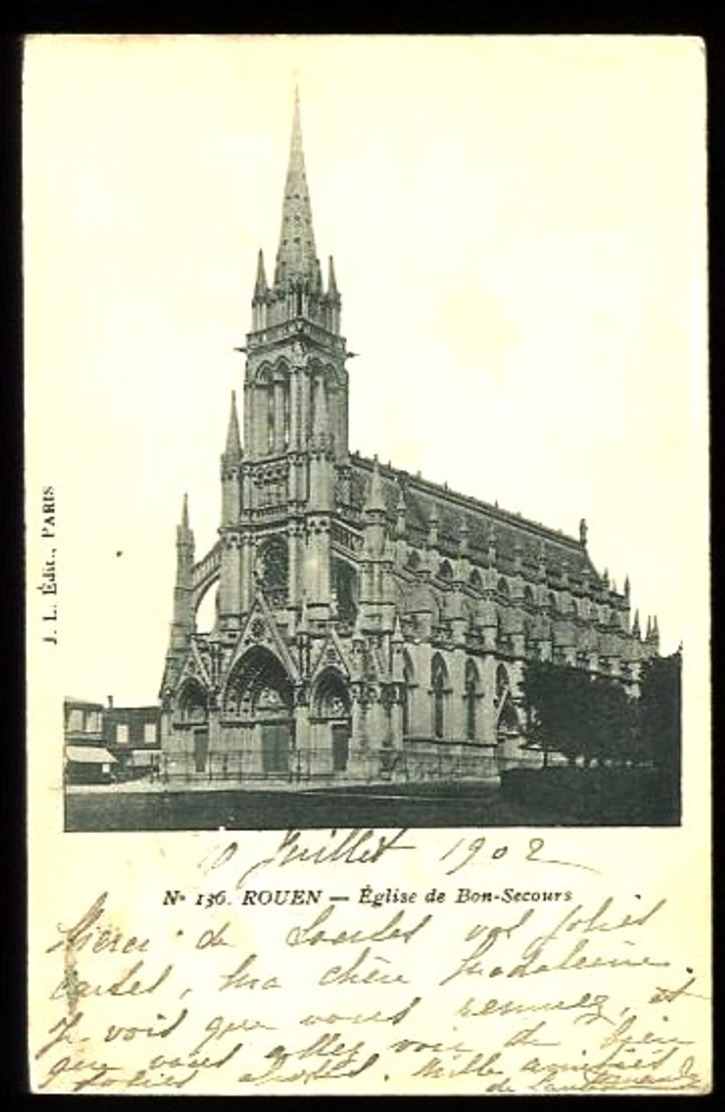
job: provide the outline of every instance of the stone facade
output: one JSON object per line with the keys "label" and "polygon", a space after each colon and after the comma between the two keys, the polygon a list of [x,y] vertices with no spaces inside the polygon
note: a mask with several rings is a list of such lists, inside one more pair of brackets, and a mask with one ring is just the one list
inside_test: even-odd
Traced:
{"label": "stone facade", "polygon": [[[273,281],[269,284],[260,251],[247,340],[242,443],[234,396],[221,466],[222,513],[217,544],[197,562],[186,498],[177,537],[177,568],[171,636],[162,685],[162,745],[167,775],[243,780],[259,777],[350,779],[494,777],[505,762],[530,762],[519,688],[527,658],[551,659],[617,678],[635,693],[642,662],[658,652],[656,620],[641,637],[637,615],[631,623],[628,583],[620,594],[594,567],[587,552],[586,523],[574,538],[348,451],[348,351],[340,330],[341,301],[331,258],[325,285],[316,250],[297,103]],[[216,591],[216,621],[211,633],[196,632],[195,615],[208,591]]]}

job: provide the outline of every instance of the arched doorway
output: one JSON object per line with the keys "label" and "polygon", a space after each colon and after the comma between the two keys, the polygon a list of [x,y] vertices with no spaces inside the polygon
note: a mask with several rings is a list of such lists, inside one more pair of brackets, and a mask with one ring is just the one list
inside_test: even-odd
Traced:
{"label": "arched doorway", "polygon": [[349,757],[349,745],[351,728],[350,715],[350,698],[347,684],[342,676],[337,670],[327,669],[320,676],[315,687],[313,703],[313,715],[318,724],[318,740],[321,746],[331,748],[333,772],[341,773],[346,771]]}
{"label": "arched doorway", "polygon": [[208,699],[204,688],[196,679],[190,678],[184,682],[178,695],[177,708],[177,720],[189,741],[191,753],[193,757],[193,767],[196,774],[203,774],[207,768],[209,745],[208,716]]}
{"label": "arched doorway", "polygon": [[293,718],[294,696],[293,685],[284,667],[274,654],[262,646],[251,650],[239,661],[227,688],[226,712],[237,716],[252,729],[252,738],[257,738],[261,756],[262,774],[280,774],[289,772],[291,746],[293,742]]}

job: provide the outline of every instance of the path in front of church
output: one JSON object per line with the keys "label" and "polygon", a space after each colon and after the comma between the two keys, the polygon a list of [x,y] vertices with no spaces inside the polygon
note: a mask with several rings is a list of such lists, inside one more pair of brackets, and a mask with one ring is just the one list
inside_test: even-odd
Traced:
{"label": "path in front of church", "polygon": [[386,784],[364,786],[279,786],[259,785],[252,788],[169,790],[161,784],[141,791],[137,786],[72,789],[65,794],[65,827],[67,831],[260,830],[355,828],[412,828],[543,826],[648,825],[672,824],[671,820],[643,801],[599,802],[594,811],[574,802],[540,804],[508,801],[499,787],[488,784]]}

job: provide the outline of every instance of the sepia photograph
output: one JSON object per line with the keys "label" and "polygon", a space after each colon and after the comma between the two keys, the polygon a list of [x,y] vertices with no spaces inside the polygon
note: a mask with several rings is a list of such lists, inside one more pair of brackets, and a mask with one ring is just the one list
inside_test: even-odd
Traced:
{"label": "sepia photograph", "polygon": [[[692,834],[709,809],[709,626],[706,179],[704,48],[696,39],[628,36],[445,37],[41,35],[26,40],[23,88],[23,195],[26,385],[30,831],[44,874],[87,872],[93,894],[46,950],[66,966],[56,993],[69,1031],[78,1013],[78,950],[111,909],[100,863],[116,864],[114,880],[142,876],[175,919],[190,885],[156,871],[187,847],[224,839],[202,863],[216,870],[260,841],[282,842],[263,864],[373,862],[417,841],[467,868],[486,849],[526,848],[527,873],[551,830],[569,844],[547,863],[609,878],[629,849],[651,883],[665,854],[677,872],[696,848],[699,879],[709,856]],[[678,1055],[666,1085],[622,1069],[579,1079],[568,1064],[551,1073],[513,1068],[510,1092],[647,1089],[701,1092],[707,1076]],[[377,866],[359,892],[340,876],[325,892],[332,905],[397,906],[423,894],[419,868],[377,881]],[[454,902],[577,902],[567,882],[520,890],[512,877],[488,892],[477,876]],[[55,1048],[45,1087],[147,1088],[147,1078],[90,1068],[85,1078]],[[288,891],[232,888],[245,906],[323,902],[304,871]],[[201,1040],[187,1065],[191,1092],[227,1079]],[[649,914],[618,914],[613,931],[670,917],[655,898]],[[230,902],[228,882],[196,895],[201,907]],[[261,988],[244,962],[231,984]],[[201,931],[203,945],[228,945],[218,928]],[[275,1068],[254,1082],[292,1081]],[[174,1069],[158,1085],[180,1089]],[[629,904],[648,888],[632,884]]]}
{"label": "sepia photograph", "polygon": [[[52,311],[29,354],[72,402],[57,420],[79,481],[57,510],[56,485],[42,489],[42,514],[72,536],[61,554],[49,547],[41,572],[44,636],[72,652],[58,741],[68,829],[316,826],[321,818],[375,825],[678,824],[680,819],[681,679],[686,621],[676,594],[692,542],[690,477],[700,452],[696,354],[702,245],[694,234],[701,198],[687,101],[666,115],[664,97],[681,92],[665,45],[658,63],[669,84],[646,81],[626,49],[571,42],[571,70],[549,73],[546,45],[538,54],[539,89],[518,84],[522,42],[510,41],[482,65],[469,39],[450,44],[462,72],[453,88],[430,80],[435,46],[378,44],[387,119],[366,109],[366,54],[355,41],[320,47],[267,39],[250,55],[233,41],[190,37],[159,50],[155,41],[81,40],[69,49],[79,64],[36,100],[28,84],[28,214],[30,310]],[[334,67],[305,61],[321,51]],[[31,252],[42,227],[42,257]]]}

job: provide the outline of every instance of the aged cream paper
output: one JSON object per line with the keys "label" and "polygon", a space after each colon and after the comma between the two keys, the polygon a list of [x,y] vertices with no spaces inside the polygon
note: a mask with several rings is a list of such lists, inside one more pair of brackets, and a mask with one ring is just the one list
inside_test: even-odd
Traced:
{"label": "aged cream paper", "polygon": [[[711,1083],[705,119],[704,49],[685,38],[257,39],[228,37],[37,36],[26,42],[24,89],[28,610],[29,934],[29,1062],[33,1089],[42,1093],[389,1094],[703,1093]],[[218,467],[231,387],[240,388],[257,248],[276,248],[294,81],[300,83],[308,173],[320,255],[334,252],[343,299],[343,331],[355,353],[351,406],[352,445],[455,488],[572,532],[586,515],[598,564],[631,581],[641,615],[658,613],[664,652],[684,644],[683,823],[674,827],[532,828],[393,829],[65,832],[63,795],[63,698],[136,705],[156,702],[171,618],[174,528],[187,490],[196,534],[211,546],[218,523]]]}

